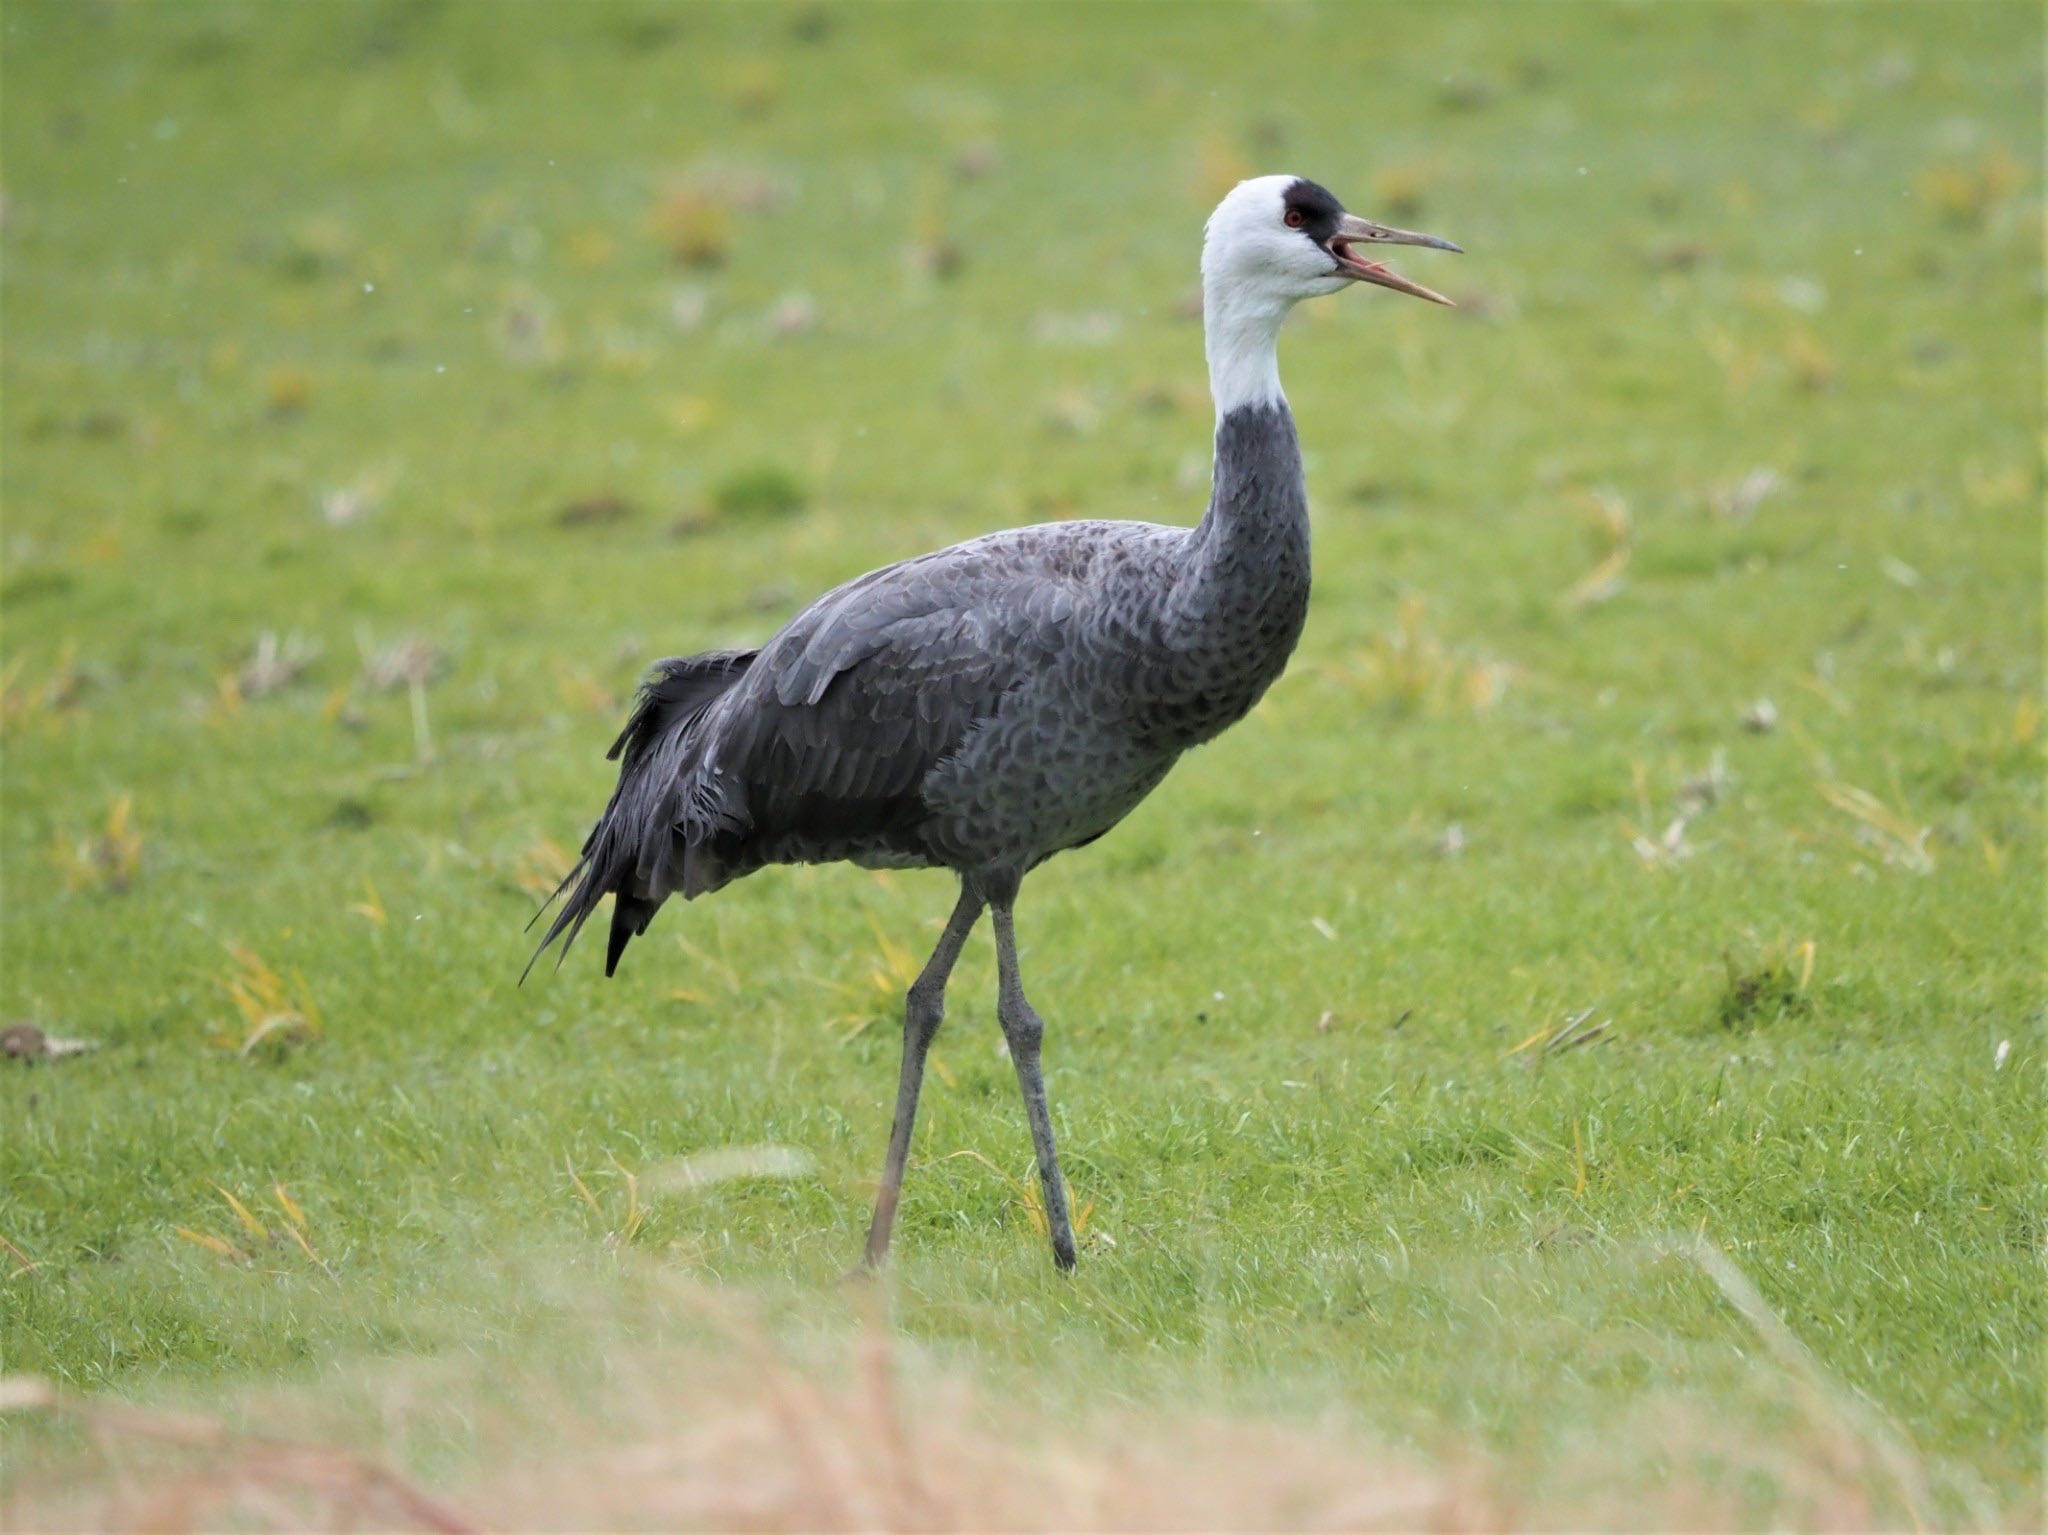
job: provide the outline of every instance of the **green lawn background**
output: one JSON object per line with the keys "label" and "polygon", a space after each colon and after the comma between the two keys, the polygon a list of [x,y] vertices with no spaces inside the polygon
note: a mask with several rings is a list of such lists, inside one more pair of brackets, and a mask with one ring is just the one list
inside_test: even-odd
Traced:
{"label": "green lawn background", "polygon": [[[540,1325],[496,1263],[543,1246],[594,1265],[631,1171],[721,1144],[795,1144],[818,1173],[655,1203],[631,1242],[655,1261],[745,1286],[821,1286],[854,1259],[888,1120],[899,991],[950,903],[940,877],[780,871],[669,913],[610,985],[588,952],[516,989],[533,889],[602,804],[610,733],[653,656],[763,639],[801,599],[877,563],[984,530],[1056,516],[1197,517],[1210,429],[1191,300],[1201,217],[1236,175],[1284,169],[1324,180],[1357,210],[1456,238],[1470,254],[1409,268],[1460,299],[1455,314],[1368,293],[1303,309],[1283,346],[1315,504],[1316,597],[1295,666],[1250,721],[1190,759],[1113,838],[1034,877],[1019,914],[1086,1251],[1076,1283],[1053,1277],[1016,1186],[1030,1164],[981,943],[961,966],[900,1221],[895,1298],[903,1332],[1058,1398],[1173,1390],[1539,1449],[1562,1421],[1619,1421],[1651,1391],[1723,1400],[1749,1335],[1708,1283],[1653,1244],[1695,1231],[1726,1249],[1828,1371],[1943,1468],[1947,1513],[2037,1495],[2041,1438],[2041,19],[2031,6],[1358,6],[961,8],[16,3],[0,22],[5,1014],[98,1050],[0,1074],[0,1340],[7,1366],[96,1391],[206,1390]],[[322,1038],[239,1054],[235,945],[318,1008]],[[1587,1008],[1611,1028],[1583,1050],[1515,1049]],[[250,672],[266,630],[303,671]]]}

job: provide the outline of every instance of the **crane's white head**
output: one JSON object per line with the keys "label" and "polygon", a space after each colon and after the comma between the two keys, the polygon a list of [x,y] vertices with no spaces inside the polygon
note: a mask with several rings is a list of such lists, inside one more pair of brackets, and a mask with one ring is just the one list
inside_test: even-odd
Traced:
{"label": "crane's white head", "polygon": [[1261,301],[1285,307],[1303,299],[1334,293],[1355,282],[1372,283],[1448,306],[1452,301],[1362,254],[1369,246],[1401,244],[1456,251],[1461,248],[1438,237],[1392,228],[1349,214],[1332,194],[1315,182],[1294,176],[1274,175],[1242,181],[1225,197],[1208,220],[1202,258],[1205,289],[1261,306]]}
{"label": "crane's white head", "polygon": [[1369,283],[1449,306],[1450,300],[1363,254],[1374,245],[1409,245],[1456,251],[1461,248],[1438,237],[1387,227],[1351,214],[1324,187],[1300,177],[1277,175],[1243,181],[1224,198],[1208,221],[1202,255],[1205,331],[1212,390],[1219,414],[1281,400],[1276,357],[1277,332],[1287,312],[1299,300],[1333,293],[1354,283]]}

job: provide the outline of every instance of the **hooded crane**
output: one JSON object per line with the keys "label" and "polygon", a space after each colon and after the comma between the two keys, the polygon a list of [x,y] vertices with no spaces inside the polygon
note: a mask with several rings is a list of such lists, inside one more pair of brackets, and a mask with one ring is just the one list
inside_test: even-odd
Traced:
{"label": "hooded crane", "polygon": [[1201,262],[1207,363],[1216,416],[1212,494],[1198,527],[1092,520],[1049,523],[991,534],[868,573],[818,598],[762,646],[658,661],[609,755],[621,763],[616,789],[557,896],[570,891],[539,947],[572,942],[605,895],[613,897],[606,975],[671,894],[694,899],[771,864],[847,861],[868,868],[944,867],[957,874],[961,892],[936,946],[907,993],[897,1104],[864,1256],[875,1267],[887,1256],[928,1051],[941,1024],[947,978],[985,908],[992,914],[998,957],[997,1015],[1022,1090],[1056,1265],[1071,1269],[1076,1253],[1041,1070],[1042,1022],[1025,995],[1012,919],[1022,877],[1052,856],[1099,839],[1158,785],[1181,754],[1240,720],[1281,673],[1302,631],[1310,592],[1310,532],[1301,454],[1275,361],[1279,328],[1293,304],[1364,282],[1446,305],[1450,301],[1365,254],[1376,246],[1460,247],[1354,216],[1318,183],[1270,175],[1236,185],[1208,220]]}

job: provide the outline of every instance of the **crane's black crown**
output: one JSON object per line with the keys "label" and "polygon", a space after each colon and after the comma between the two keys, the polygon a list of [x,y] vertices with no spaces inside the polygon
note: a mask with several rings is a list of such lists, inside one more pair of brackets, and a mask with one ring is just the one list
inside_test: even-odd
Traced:
{"label": "crane's black crown", "polygon": [[1306,179],[1296,179],[1284,195],[1284,205],[1288,211],[1302,214],[1301,232],[1319,244],[1326,244],[1336,233],[1345,210],[1336,197],[1320,184]]}

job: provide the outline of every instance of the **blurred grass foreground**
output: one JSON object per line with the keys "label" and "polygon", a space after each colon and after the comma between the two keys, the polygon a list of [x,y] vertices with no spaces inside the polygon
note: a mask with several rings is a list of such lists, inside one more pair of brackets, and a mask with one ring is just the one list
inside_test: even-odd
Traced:
{"label": "blurred grass foreground", "polygon": [[[2028,4],[1007,6],[10,3],[0,17],[0,1508],[10,1526],[1003,1527],[2034,1526],[2043,1446],[2042,12]],[[1239,176],[1313,175],[1362,212],[1457,239],[1452,312],[1356,292],[1296,316],[1283,363],[1308,455],[1318,575],[1303,649],[1267,700],[1100,845],[1048,866],[1020,909],[1084,1254],[1071,1281],[1044,1262],[1023,1123],[991,1020],[993,957],[971,945],[938,1043],[887,1281],[848,1288],[888,1123],[901,995],[950,900],[942,877],[778,870],[664,917],[615,983],[585,954],[517,989],[526,920],[603,803],[603,749],[653,657],[762,640],[809,595],[872,566],[985,530],[1054,517],[1197,518],[1212,426],[1191,302],[1202,219]]]}

